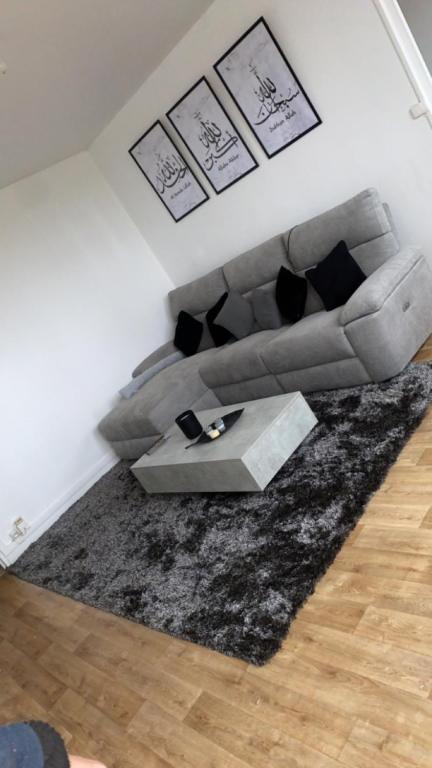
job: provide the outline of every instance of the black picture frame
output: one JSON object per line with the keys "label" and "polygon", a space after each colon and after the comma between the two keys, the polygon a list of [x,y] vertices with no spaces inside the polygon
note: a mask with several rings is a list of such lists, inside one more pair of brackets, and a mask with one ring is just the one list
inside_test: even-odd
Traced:
{"label": "black picture frame", "polygon": [[[128,152],[131,157],[173,219],[177,223],[210,199],[207,192],[194,173],[182,154],[173,141],[160,120],[156,120],[140,137],[130,148]],[[154,129],[160,129],[162,136],[167,142],[167,146],[172,147],[172,152],[177,155],[190,177],[194,194],[191,198],[190,203],[190,207],[184,210],[180,215],[176,215],[174,205],[171,207],[158,188],[157,184],[150,174],[139,161],[135,155],[137,148],[141,144],[156,130]]]}
{"label": "black picture frame", "polygon": [[[208,180],[216,194],[219,194],[227,189],[258,168],[259,164],[244,140],[240,132],[204,75],[182,96],[166,114],[168,120],[191,154],[197,164]],[[198,89],[202,90],[200,95],[205,98],[205,91],[209,92],[207,97],[212,100],[212,104],[207,104],[207,108],[214,110],[213,114],[219,115],[232,132],[231,138],[235,137],[235,142],[232,146],[240,149],[238,168],[239,172],[232,179],[229,174],[235,171],[235,154],[231,154],[230,160],[223,160],[217,169],[222,179],[222,173],[229,178],[226,183],[222,182],[220,186],[214,183],[219,174],[210,174],[214,167],[214,161],[210,170],[204,164],[209,158],[208,153],[204,152],[199,155],[197,149],[202,142],[199,138],[197,124],[201,123],[201,133],[203,129],[203,122],[199,120],[197,113],[191,108],[188,114],[186,106],[184,107],[186,113],[183,118],[183,131],[180,127],[181,117],[175,115],[176,111],[180,114],[182,105],[186,104],[188,99],[193,103],[193,96],[199,99]],[[190,129],[190,135],[185,131],[188,125]],[[224,136],[229,130],[225,127],[223,131]],[[244,167],[241,171],[242,163]]]}
{"label": "black picture frame", "polygon": [[[269,160],[322,124],[322,120],[303,87],[300,81],[278,42],[269,27],[265,19],[261,16],[252,26],[248,28],[224,54],[218,59],[213,68],[226,88],[240,112],[250,127]],[[256,127],[259,123],[251,121],[251,110],[246,108],[247,95],[242,95],[242,104],[239,100],[239,93],[235,93],[231,79],[231,85],[227,81],[229,77],[233,78],[231,64],[231,75],[226,72],[222,73],[223,64],[256,29],[261,24],[270,42],[274,47],[276,54],[276,60],[281,59],[289,74],[298,89],[298,93],[293,96],[287,92],[285,98],[281,100],[279,104],[285,103],[285,109],[294,111],[290,104],[294,97],[301,96],[304,100],[305,107],[304,112],[308,110],[313,117],[312,123],[299,133],[273,149],[269,151],[270,137],[265,141],[265,134]],[[255,72],[253,75],[265,89],[265,85]],[[252,64],[250,60],[247,65],[251,71],[250,77],[252,78]],[[244,79],[244,93],[247,93],[248,85]],[[288,116],[283,120],[290,120]],[[272,86],[275,84],[270,80]],[[248,94],[250,97],[250,88]]]}

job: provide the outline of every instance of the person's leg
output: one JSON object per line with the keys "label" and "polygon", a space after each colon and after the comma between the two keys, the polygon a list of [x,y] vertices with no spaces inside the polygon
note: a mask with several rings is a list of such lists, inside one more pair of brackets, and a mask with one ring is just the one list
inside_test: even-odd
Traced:
{"label": "person's leg", "polygon": [[83,758],[78,756],[69,755],[70,768],[106,768],[105,764],[101,763],[102,762],[96,760]]}

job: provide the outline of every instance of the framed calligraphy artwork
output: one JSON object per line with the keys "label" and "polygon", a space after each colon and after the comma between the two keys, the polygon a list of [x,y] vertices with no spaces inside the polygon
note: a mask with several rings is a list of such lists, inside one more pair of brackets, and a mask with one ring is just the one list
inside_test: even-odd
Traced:
{"label": "framed calligraphy artwork", "polygon": [[269,158],[281,151],[321,124],[320,118],[264,19],[261,17],[214,65],[215,70],[230,93]]}
{"label": "framed calligraphy artwork", "polygon": [[130,149],[129,153],[143,174],[175,221],[179,221],[209,199],[209,197],[176,147],[161,123],[157,120]]}
{"label": "framed calligraphy artwork", "polygon": [[181,98],[166,115],[207,177],[217,195],[258,167],[257,162],[245,144],[238,131],[210,86],[204,76]]}

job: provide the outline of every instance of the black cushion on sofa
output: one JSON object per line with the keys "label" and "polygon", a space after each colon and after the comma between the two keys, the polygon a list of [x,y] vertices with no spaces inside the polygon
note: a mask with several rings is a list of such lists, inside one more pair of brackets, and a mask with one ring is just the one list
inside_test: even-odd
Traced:
{"label": "black cushion on sofa", "polygon": [[364,281],[366,277],[350,253],[345,242],[341,240],[325,259],[314,268],[307,270],[305,274],[321,298],[327,311],[332,310],[346,303],[351,296]]}
{"label": "black cushion on sofa", "polygon": [[307,294],[307,280],[296,275],[286,268],[281,265],[276,284],[276,302],[282,316],[293,323],[298,321],[303,317]]}
{"label": "black cushion on sofa", "polygon": [[203,332],[203,323],[197,320],[187,312],[182,310],[179,314],[175,331],[174,344],[177,348],[187,356],[192,356],[197,352]]}
{"label": "black cushion on sofa", "polygon": [[228,296],[228,292],[224,292],[216,303],[206,314],[206,319],[209,330],[216,347],[221,346],[235,337],[226,329],[214,322],[215,319],[222,308]]}

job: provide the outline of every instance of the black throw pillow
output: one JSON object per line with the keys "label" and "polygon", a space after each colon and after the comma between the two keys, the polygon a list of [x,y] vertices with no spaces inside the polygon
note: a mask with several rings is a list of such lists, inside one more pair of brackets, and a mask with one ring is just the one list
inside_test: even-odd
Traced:
{"label": "black throw pillow", "polygon": [[187,356],[192,356],[197,352],[203,332],[203,323],[197,320],[187,312],[182,310],[179,314],[175,331],[174,344],[180,351]]}
{"label": "black throw pillow", "polygon": [[225,292],[218,300],[214,306],[206,313],[206,319],[209,330],[215,345],[217,347],[221,346],[234,338],[231,332],[214,322],[216,317],[222,308],[228,296],[228,292]]}
{"label": "black throw pillow", "polygon": [[282,316],[293,323],[298,321],[303,317],[307,294],[307,282],[305,278],[296,275],[286,268],[281,265],[276,284],[276,302]]}
{"label": "black throw pillow", "polygon": [[306,276],[321,298],[327,311],[332,310],[346,303],[351,296],[364,281],[366,277],[350,253],[345,242],[341,240],[326,258],[315,267],[305,272]]}

